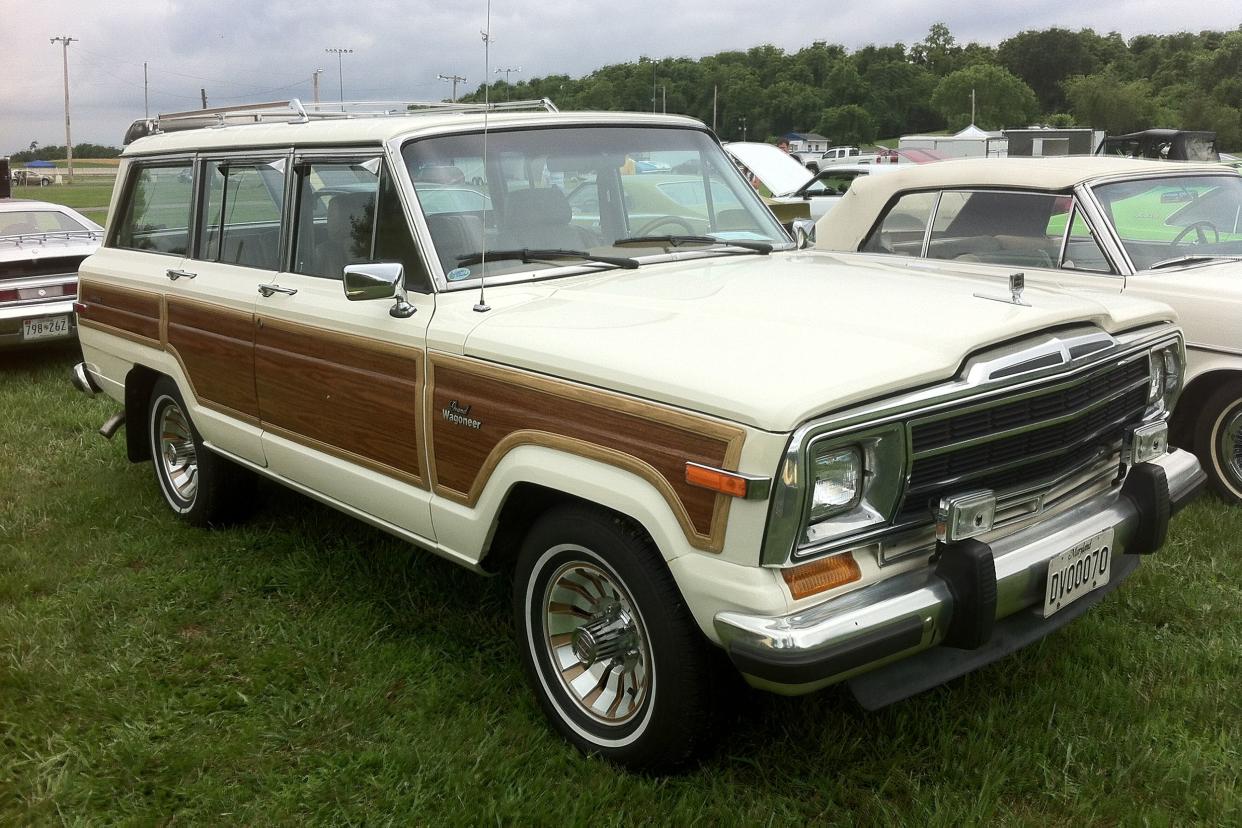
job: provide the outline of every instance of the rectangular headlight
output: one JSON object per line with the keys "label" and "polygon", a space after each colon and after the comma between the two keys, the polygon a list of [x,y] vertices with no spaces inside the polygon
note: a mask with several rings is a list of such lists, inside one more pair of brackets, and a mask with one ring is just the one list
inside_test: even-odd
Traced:
{"label": "rectangular headlight", "polygon": [[857,446],[847,446],[828,449],[817,453],[811,458],[811,481],[813,487],[810,520],[815,522],[848,510],[856,506],[861,498],[864,473],[862,454]]}

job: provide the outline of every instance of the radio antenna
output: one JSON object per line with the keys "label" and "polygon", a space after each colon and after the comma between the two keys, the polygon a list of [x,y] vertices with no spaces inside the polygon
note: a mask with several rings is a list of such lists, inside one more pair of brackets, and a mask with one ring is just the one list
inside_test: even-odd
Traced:
{"label": "radio antenna", "polygon": [[[482,149],[484,177],[487,177],[488,163],[488,122],[490,107],[488,78],[490,77],[490,12],[491,0],[487,0],[486,9],[485,29],[481,31],[482,39],[484,44],[485,60],[484,78],[483,145]],[[474,312],[482,313],[491,310],[485,299],[485,290],[487,254],[486,221],[484,221],[484,231],[482,235],[480,257],[480,289],[478,301],[473,307]]]}

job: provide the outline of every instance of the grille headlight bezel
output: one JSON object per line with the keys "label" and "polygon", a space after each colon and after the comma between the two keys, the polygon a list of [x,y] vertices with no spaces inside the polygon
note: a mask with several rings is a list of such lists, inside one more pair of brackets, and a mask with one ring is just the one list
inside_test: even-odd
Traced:
{"label": "grille headlight bezel", "polygon": [[[845,435],[820,437],[809,443],[805,457],[806,494],[801,519],[802,531],[792,558],[798,559],[800,550],[818,546],[891,522],[905,487],[908,462],[907,431],[904,423],[897,422]],[[850,501],[827,508],[817,508],[815,503],[817,459],[835,457],[840,462],[851,456],[857,460],[857,490]]]}

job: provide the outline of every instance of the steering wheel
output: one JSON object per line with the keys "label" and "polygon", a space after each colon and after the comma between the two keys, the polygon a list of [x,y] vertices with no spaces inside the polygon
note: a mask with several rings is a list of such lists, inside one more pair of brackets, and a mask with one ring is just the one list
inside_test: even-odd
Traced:
{"label": "steering wheel", "polygon": [[671,227],[678,227],[678,233],[670,233],[670,235],[684,234],[689,235],[695,235],[694,229],[685,219],[671,215],[657,217],[647,222],[640,228],[634,231],[635,236],[643,236],[654,235],[653,231],[658,228]]}
{"label": "steering wheel", "polygon": [[1183,228],[1170,243],[1170,247],[1175,247],[1192,231],[1196,231],[1196,239],[1195,244],[1203,244],[1207,243],[1207,237],[1204,228],[1211,230],[1213,237],[1212,243],[1219,243],[1219,232],[1213,223],[1207,220],[1200,220],[1192,223]]}

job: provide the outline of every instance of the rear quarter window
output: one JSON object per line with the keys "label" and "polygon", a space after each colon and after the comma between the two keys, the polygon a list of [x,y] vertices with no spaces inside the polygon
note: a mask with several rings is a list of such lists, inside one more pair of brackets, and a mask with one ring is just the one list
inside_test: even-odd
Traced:
{"label": "rear quarter window", "polygon": [[190,161],[182,163],[155,165],[140,165],[131,175],[131,183],[125,194],[110,246],[117,248],[139,250],[182,256],[187,253],[193,190],[193,178]]}

